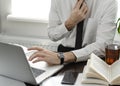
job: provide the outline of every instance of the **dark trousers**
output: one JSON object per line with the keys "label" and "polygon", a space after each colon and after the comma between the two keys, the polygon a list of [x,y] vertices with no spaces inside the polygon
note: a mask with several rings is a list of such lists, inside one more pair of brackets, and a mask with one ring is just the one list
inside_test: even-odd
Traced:
{"label": "dark trousers", "polygon": [[76,49],[74,48],[68,47],[64,47],[61,43],[58,47],[57,51],[60,52],[68,52]]}

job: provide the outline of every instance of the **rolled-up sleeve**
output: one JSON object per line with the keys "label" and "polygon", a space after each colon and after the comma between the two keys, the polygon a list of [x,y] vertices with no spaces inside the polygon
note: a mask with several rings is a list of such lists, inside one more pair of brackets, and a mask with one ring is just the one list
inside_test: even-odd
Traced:
{"label": "rolled-up sleeve", "polygon": [[51,40],[56,41],[60,40],[61,39],[68,33],[69,33],[69,32],[65,26],[64,21],[61,21],[58,11],[57,12],[58,6],[56,6],[57,4],[56,5],[56,0],[51,0],[51,7],[49,16],[49,20],[48,31],[48,35]]}

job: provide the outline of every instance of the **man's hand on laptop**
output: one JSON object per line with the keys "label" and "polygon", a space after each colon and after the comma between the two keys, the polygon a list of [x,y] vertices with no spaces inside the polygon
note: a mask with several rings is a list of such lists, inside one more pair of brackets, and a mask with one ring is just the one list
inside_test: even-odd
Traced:
{"label": "man's hand on laptop", "polygon": [[[49,64],[56,65],[61,63],[59,56],[58,58],[58,53],[52,51],[39,47],[32,47],[27,50],[36,50],[36,52],[35,52],[30,56],[28,60],[33,62],[34,63],[41,61],[44,61],[48,63]],[[75,55],[71,52],[65,52],[67,53],[63,53],[63,54],[65,58],[64,57],[64,62],[71,62],[75,61]]]}
{"label": "man's hand on laptop", "polygon": [[59,64],[60,62],[60,61],[57,56],[57,53],[50,51],[47,50],[39,47],[32,47],[27,50],[38,50],[32,54],[29,58],[29,61],[32,61],[34,63],[41,61],[44,61],[48,63],[49,64]]}

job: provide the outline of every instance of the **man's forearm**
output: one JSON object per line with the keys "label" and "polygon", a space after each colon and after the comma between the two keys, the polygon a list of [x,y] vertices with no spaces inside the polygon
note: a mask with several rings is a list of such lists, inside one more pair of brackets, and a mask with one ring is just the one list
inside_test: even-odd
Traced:
{"label": "man's forearm", "polygon": [[67,52],[65,53],[64,54],[64,58],[65,56],[64,61],[65,63],[76,62],[76,57],[73,52]]}

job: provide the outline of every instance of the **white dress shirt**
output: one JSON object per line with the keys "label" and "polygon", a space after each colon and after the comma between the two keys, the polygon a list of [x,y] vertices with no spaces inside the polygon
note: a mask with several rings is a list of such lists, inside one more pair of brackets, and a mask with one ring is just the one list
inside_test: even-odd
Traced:
{"label": "white dress shirt", "polygon": [[[108,40],[113,40],[115,32],[116,27],[115,23],[117,11],[117,4],[116,0],[85,0],[87,4],[88,8],[89,9],[88,14],[85,20],[84,19],[83,36],[83,42],[82,44],[83,48],[76,50],[72,51],[75,55],[77,59],[77,61],[83,61],[88,59],[89,58],[88,55],[89,55],[93,52],[96,52],[100,54],[100,55],[104,55],[104,51],[105,45],[104,47],[104,42]],[[72,10],[75,5],[75,4],[77,0],[51,0],[51,7],[50,11],[49,20],[48,34],[50,39],[54,41],[57,41],[62,40],[62,42],[61,44],[68,47],[75,47],[76,29],[76,25],[73,30],[69,31],[67,29],[65,26],[65,22],[68,18],[69,17]]]}

